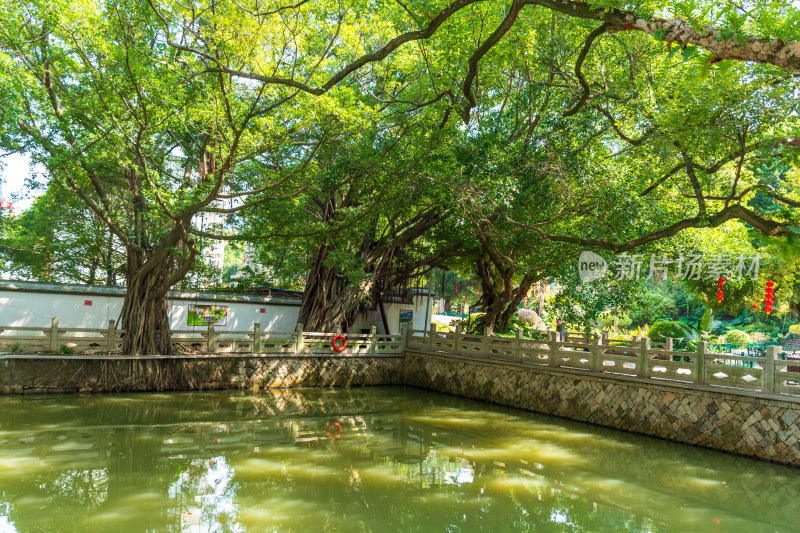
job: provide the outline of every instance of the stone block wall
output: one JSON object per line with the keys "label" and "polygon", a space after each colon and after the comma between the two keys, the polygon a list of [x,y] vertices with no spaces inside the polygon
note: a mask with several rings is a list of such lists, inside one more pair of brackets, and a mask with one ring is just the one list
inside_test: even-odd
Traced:
{"label": "stone block wall", "polygon": [[454,356],[407,351],[404,369],[406,384],[422,388],[524,409],[681,442],[792,465],[800,466],[800,398],[789,400],[756,392],[731,393],[686,385],[669,383],[655,383],[651,380],[621,378],[608,375],[598,376],[579,371],[557,370],[510,362],[501,362]]}
{"label": "stone block wall", "polygon": [[167,356],[163,357],[7,356],[0,359],[0,393],[101,392],[363,386],[403,384],[528,410],[796,466],[800,466],[800,399],[747,391],[737,391],[605,374],[601,376],[578,370],[556,369],[529,364],[408,350],[405,356],[332,357],[328,356]]}
{"label": "stone block wall", "polygon": [[402,379],[402,356],[364,357],[314,357],[294,356],[282,357],[234,356],[187,356],[96,358],[57,356],[27,357],[21,358],[3,358],[0,362],[0,393],[84,392],[105,392],[183,390],[236,389],[282,387],[339,387],[396,384]]}

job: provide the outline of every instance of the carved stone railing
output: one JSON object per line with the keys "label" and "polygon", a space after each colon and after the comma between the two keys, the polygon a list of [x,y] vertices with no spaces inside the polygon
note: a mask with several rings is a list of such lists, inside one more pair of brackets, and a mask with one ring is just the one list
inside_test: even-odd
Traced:
{"label": "carved stone railing", "polygon": [[418,350],[488,359],[519,362],[545,367],[574,369],[597,374],[612,374],[616,376],[688,383],[704,386],[721,387],[783,394],[800,395],[800,361],[784,359],[779,346],[768,346],[764,358],[727,353],[711,353],[706,342],[700,341],[696,352],[674,351],[672,338],[658,344],[645,337],[628,340],[610,339],[605,335],[592,337],[584,333],[567,332],[565,341],[559,341],[557,332],[550,332],[547,340],[525,339],[519,330],[515,338],[495,337],[487,328],[482,335],[462,334],[459,326],[455,332],[439,333],[433,324],[429,330],[409,330],[405,343],[408,350]]}
{"label": "carved stone railing", "polygon": [[[374,326],[369,334],[345,334],[346,346],[340,353],[333,349],[332,342],[337,333],[304,332],[300,323],[292,332],[263,331],[259,322],[255,322],[252,329],[243,331],[217,330],[212,326],[189,330],[173,330],[170,335],[174,351],[203,354],[259,354],[348,356],[399,355],[403,353],[405,336],[377,334]],[[59,327],[59,318],[53,318],[50,327],[0,327],[0,354],[117,354],[121,351],[125,333],[115,328],[115,322],[111,320],[106,328],[99,329]]]}

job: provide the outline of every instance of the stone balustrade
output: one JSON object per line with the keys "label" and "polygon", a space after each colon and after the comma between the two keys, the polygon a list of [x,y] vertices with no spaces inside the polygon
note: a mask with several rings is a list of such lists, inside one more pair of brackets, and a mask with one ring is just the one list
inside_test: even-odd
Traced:
{"label": "stone balustrade", "polygon": [[[327,333],[305,332],[301,323],[294,331],[288,332],[263,331],[260,322],[255,322],[251,330],[217,332],[213,325],[192,330],[176,330],[171,332],[171,342],[176,353],[240,354],[315,355],[341,356],[402,355],[404,336],[377,334],[374,326],[369,334],[346,334],[346,346],[341,352],[335,351],[332,346],[333,339],[339,332]],[[70,355],[118,354],[122,347],[125,331],[116,329],[114,320],[110,320],[106,328],[59,328],[59,318],[53,318],[51,326],[46,328],[26,327],[0,327],[0,358],[4,351],[13,355],[26,354],[55,354]]]}
{"label": "stone balustrade", "polygon": [[545,367],[575,369],[595,374],[612,374],[616,376],[681,382],[703,386],[710,386],[793,395],[800,395],[800,362],[782,359],[779,346],[768,346],[764,357],[711,352],[706,342],[700,341],[696,352],[677,351],[673,349],[673,339],[668,339],[662,343],[656,343],[645,337],[628,340],[609,339],[607,335],[592,338],[589,334],[568,332],[562,342],[556,332],[550,332],[547,340],[525,339],[519,330],[515,338],[495,337],[487,328],[483,335],[463,334],[459,326],[455,332],[437,332],[433,324],[430,330],[408,330],[405,344],[408,350],[421,350],[447,354],[455,354],[493,360],[521,362]]}

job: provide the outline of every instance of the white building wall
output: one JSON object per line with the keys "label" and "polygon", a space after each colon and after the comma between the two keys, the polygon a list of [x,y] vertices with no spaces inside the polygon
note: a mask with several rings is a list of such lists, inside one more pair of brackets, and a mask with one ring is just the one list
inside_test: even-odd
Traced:
{"label": "white building wall", "polygon": [[[95,293],[91,287],[80,288],[86,292],[76,293],[72,291],[33,291],[0,287],[0,327],[49,327],[53,318],[58,318],[60,327],[71,328],[106,328],[109,320],[118,321],[123,303],[123,294],[103,294],[111,291],[101,289]],[[300,308],[299,300],[284,300],[281,304],[271,303],[269,297],[243,296],[241,300],[218,298],[172,298],[168,300],[170,327],[174,330],[201,331],[207,326],[188,326],[188,305],[224,305],[228,307],[226,326],[215,325],[216,331],[251,330],[254,322],[260,322],[263,331],[294,331]],[[388,323],[392,334],[400,333],[400,311],[413,311],[413,329],[426,329],[431,319],[430,309],[426,312],[426,306],[430,303],[427,295],[419,294],[414,297],[414,304],[392,303],[386,305]],[[351,330],[357,333],[374,325],[379,333],[383,333],[383,323],[377,311],[371,311],[359,320]]]}
{"label": "white building wall", "polygon": [[[418,294],[413,297],[414,304],[400,303],[394,303],[386,304],[387,320],[390,330],[389,334],[399,334],[401,325],[400,320],[400,313],[403,311],[412,311],[413,313],[411,329],[428,329],[432,316],[429,301],[427,294]],[[382,319],[378,310],[368,312],[367,316],[362,316],[356,322],[352,330],[357,333],[375,326],[378,333],[385,333]],[[426,321],[426,307],[428,308]]]}
{"label": "white building wall", "polygon": [[[109,320],[119,320],[123,302],[123,295],[79,294],[52,292],[31,292],[16,290],[4,290],[0,289],[0,327],[49,327],[53,318],[59,318],[59,327],[72,328],[106,328]],[[168,299],[168,308],[171,330],[202,330],[207,326],[188,326],[188,305],[224,305],[228,307],[226,326],[214,325],[218,331],[251,330],[254,322],[260,322],[263,331],[294,331],[299,312],[299,304],[277,305],[264,302],[249,302],[207,299]]]}

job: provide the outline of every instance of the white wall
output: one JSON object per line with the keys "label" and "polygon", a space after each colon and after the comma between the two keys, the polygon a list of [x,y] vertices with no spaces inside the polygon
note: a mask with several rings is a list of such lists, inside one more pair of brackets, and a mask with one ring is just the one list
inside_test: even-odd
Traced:
{"label": "white wall", "polygon": [[[426,308],[429,304],[428,296],[424,294],[418,294],[413,297],[414,304],[400,303],[394,303],[386,304],[387,320],[391,334],[399,334],[401,325],[400,322],[400,311],[413,311],[413,329],[428,329],[432,316],[430,308],[428,308],[426,325]],[[361,329],[368,329],[372,326],[376,327],[378,333],[385,333],[383,323],[378,310],[367,312],[367,315],[359,318],[353,328],[353,332],[359,333]]]}
{"label": "white wall", "polygon": [[227,324],[223,326],[215,325],[217,331],[235,331],[252,330],[254,322],[260,322],[262,331],[273,331],[290,332],[295,330],[300,308],[299,303],[295,305],[271,305],[264,303],[256,303],[204,300],[191,301],[181,300],[170,300],[169,305],[170,326],[172,330],[204,330],[208,326],[187,326],[189,305],[224,305],[228,307],[227,316]]}
{"label": "white wall", "polygon": [[[49,327],[53,318],[59,318],[59,326],[69,328],[106,328],[109,320],[118,320],[123,304],[123,296],[98,294],[42,293],[0,289],[0,327]],[[224,305],[228,307],[227,325],[215,327],[219,331],[241,330],[251,330],[255,321],[261,322],[262,331],[294,331],[300,305],[277,305],[261,302],[247,302],[220,300],[196,300],[170,299],[168,303],[170,326],[173,330],[202,330],[206,326],[187,326],[189,304]]]}
{"label": "white wall", "polygon": [[[121,310],[123,297],[100,295],[83,295],[48,293],[36,293],[17,291],[0,291],[0,326],[25,327],[49,327],[53,318],[59,318],[59,326],[71,328],[106,328],[109,320],[116,320]],[[85,306],[84,301],[92,301],[92,306]]]}
{"label": "white wall", "polygon": [[[123,295],[97,293],[77,294],[64,291],[42,292],[32,292],[25,290],[11,290],[0,287],[0,327],[49,327],[53,318],[59,318],[59,326],[67,328],[106,328],[109,320],[118,320],[122,307]],[[269,304],[268,299],[249,296],[248,301],[219,299],[170,299],[168,303],[171,329],[176,330],[203,330],[207,326],[187,326],[189,305],[224,305],[228,307],[226,326],[214,326],[219,331],[235,331],[251,330],[254,322],[259,321],[263,331],[294,331],[300,308],[299,301],[283,305]],[[429,308],[426,321],[426,306],[430,303],[427,295],[419,294],[414,297],[414,304],[394,303],[386,304],[387,318],[392,334],[400,333],[400,311],[413,310],[413,329],[427,329],[432,317]],[[379,333],[383,333],[383,323],[377,311],[371,311],[359,319],[352,330],[357,333],[374,325]]]}

